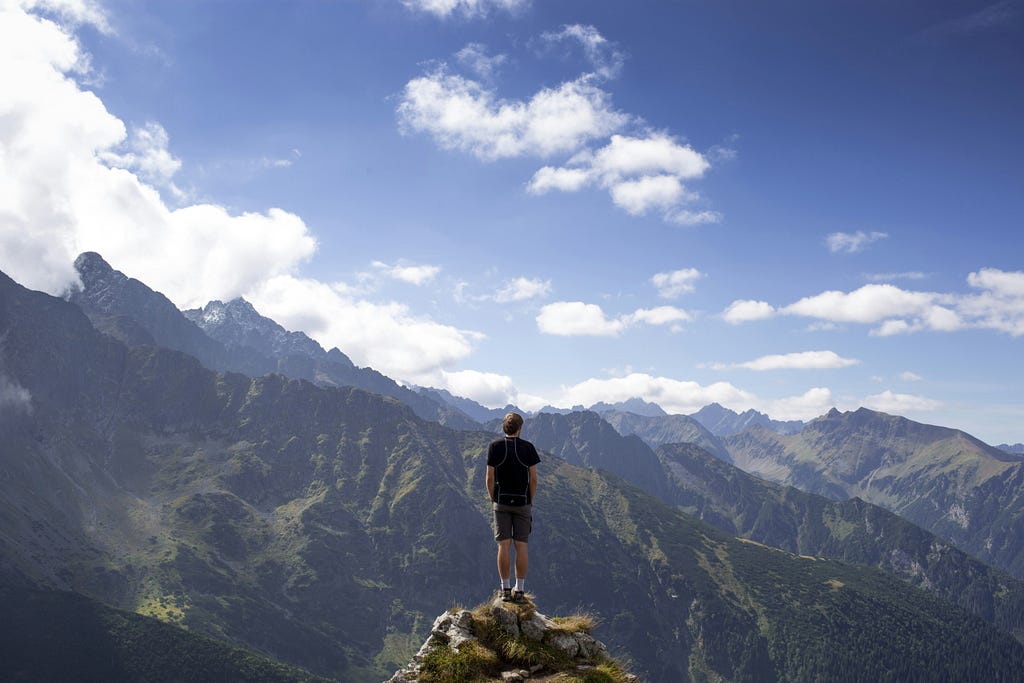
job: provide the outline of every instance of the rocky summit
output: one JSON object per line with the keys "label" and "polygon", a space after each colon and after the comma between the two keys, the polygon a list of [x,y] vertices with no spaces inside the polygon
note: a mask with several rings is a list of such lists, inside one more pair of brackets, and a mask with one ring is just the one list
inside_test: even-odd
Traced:
{"label": "rocky summit", "polygon": [[434,620],[429,636],[409,664],[395,673],[388,683],[432,683],[444,681],[501,681],[511,683],[526,681],[561,681],[588,680],[589,672],[598,672],[603,680],[625,683],[634,683],[639,680],[635,675],[625,672],[622,666],[609,656],[605,645],[592,636],[593,619],[585,615],[550,618],[538,612],[531,598],[519,603],[509,603],[497,596],[492,602],[483,604],[472,610],[458,608],[445,611]]}

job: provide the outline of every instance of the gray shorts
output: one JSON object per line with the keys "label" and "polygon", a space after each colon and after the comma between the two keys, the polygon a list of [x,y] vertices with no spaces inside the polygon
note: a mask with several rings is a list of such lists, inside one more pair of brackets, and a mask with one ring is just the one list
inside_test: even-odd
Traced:
{"label": "gray shorts", "polygon": [[532,529],[532,505],[518,506],[510,506],[493,503],[495,540],[500,541],[511,539],[518,542],[527,542]]}

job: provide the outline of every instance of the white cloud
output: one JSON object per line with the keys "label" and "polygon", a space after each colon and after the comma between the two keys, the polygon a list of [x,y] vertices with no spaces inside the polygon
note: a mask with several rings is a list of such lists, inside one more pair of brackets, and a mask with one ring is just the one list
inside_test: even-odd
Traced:
{"label": "white cloud", "polygon": [[576,155],[567,166],[558,168],[547,166],[536,172],[529,185],[531,192],[541,193],[551,189],[577,191],[593,182],[607,190],[615,204],[633,215],[643,215],[652,210],[660,210],[665,220],[682,224],[717,223],[722,217],[714,211],[689,211],[682,204],[698,199],[697,195],[688,191],[682,181],[701,177],[710,166],[706,158],[687,145],[682,145],[668,135],[657,133],[643,137],[612,135],[609,143],[595,152],[584,151]]}
{"label": "white cloud", "polygon": [[143,181],[160,187],[168,187],[178,199],[184,196],[182,191],[173,184],[172,179],[181,167],[181,160],[173,156],[168,149],[169,137],[162,125],[156,122],[150,121],[140,127],[134,129],[124,145],[125,151],[120,153],[112,151],[101,153],[100,158],[111,166],[131,170]]}
{"label": "white cloud", "polygon": [[752,407],[757,399],[754,395],[725,382],[718,382],[705,386],[693,381],[683,381],[641,373],[633,373],[623,377],[597,379],[592,378],[571,386],[562,388],[559,397],[554,403],[559,406],[590,405],[602,401],[613,403],[636,397],[659,404],[669,413],[687,414],[695,412],[706,405],[715,402],[725,405]]}
{"label": "white cloud", "polygon": [[501,374],[469,370],[451,371],[441,370],[436,373],[436,378],[431,382],[431,386],[446,389],[454,395],[471,399],[489,408],[496,408],[503,407],[511,403],[518,405],[519,394],[510,377]]}
{"label": "white cloud", "polygon": [[664,210],[678,203],[683,194],[684,189],[680,181],[674,176],[661,175],[663,176],[645,176],[638,179],[618,182],[610,187],[610,193],[614,204],[624,209],[632,215],[642,215],[653,209],[659,209]]}
{"label": "white cloud", "polygon": [[380,270],[390,277],[397,280],[418,286],[422,285],[432,280],[440,273],[441,269],[439,266],[427,265],[391,265],[378,261],[374,261],[371,265]]}
{"label": "white cloud", "polygon": [[479,83],[456,75],[448,75],[441,68],[432,74],[408,81],[397,110],[402,131],[428,133],[442,148],[469,152],[481,159],[490,160],[528,155],[547,156],[554,153],[575,151],[590,139],[607,135],[624,124],[628,117],[612,109],[608,93],[580,79],[539,91],[527,101],[502,100]]}
{"label": "white cloud", "polygon": [[697,211],[692,211],[684,209],[668,211],[664,217],[667,222],[675,223],[681,225],[696,225],[709,224],[721,222],[722,216],[721,212],[707,210]]}
{"label": "white cloud", "polygon": [[13,6],[19,6],[26,10],[35,10],[43,14],[51,14],[64,21],[74,25],[91,25],[104,33],[108,34],[113,32],[106,13],[100,3],[93,0],[22,0],[13,2]]}
{"label": "white cloud", "polygon": [[558,168],[545,166],[535,172],[527,187],[528,191],[534,194],[543,194],[550,190],[557,190],[565,192],[574,192],[581,189],[591,182],[593,176],[589,170],[576,168]]}
{"label": "white cloud", "polygon": [[843,368],[858,364],[860,360],[844,358],[832,351],[815,351],[799,352],[784,354],[773,354],[762,356],[754,360],[735,364],[714,364],[715,369],[739,368],[760,371],[765,371],[785,369],[813,369],[818,370]]}
{"label": "white cloud", "polygon": [[1013,272],[1007,272],[992,268],[983,268],[977,272],[968,274],[968,283],[971,287],[989,291],[995,296],[1011,299],[1024,299],[1024,272],[1019,271]]}
{"label": "white cloud", "polygon": [[917,374],[910,371],[905,371],[899,374],[899,378],[905,381],[909,381],[914,382],[923,380],[923,377]]}
{"label": "white cloud", "polygon": [[976,326],[1005,332],[1015,336],[1024,336],[1024,271],[1009,272],[991,268],[985,268],[968,275],[968,284],[976,290],[980,290],[978,294],[966,296],[960,301],[958,309],[962,315],[973,321]]}
{"label": "white cloud", "polygon": [[906,291],[889,284],[869,284],[849,293],[838,291],[827,291],[817,295],[804,298],[781,309],[782,313],[816,318],[838,322],[851,322],[868,324],[877,323],[888,318],[924,315],[936,301],[936,295],[931,293]]}
{"label": "white cloud", "polygon": [[529,5],[529,0],[402,0],[404,5],[411,9],[432,14],[440,18],[446,18],[454,14],[460,14],[466,16],[477,16],[486,14],[493,8],[508,11],[514,11]]}
{"label": "white cloud", "polygon": [[480,43],[469,43],[455,54],[456,60],[485,81],[492,81],[499,68],[508,61],[507,55],[489,55],[486,46]]}
{"label": "white cloud", "polygon": [[284,275],[266,280],[245,295],[262,314],[275,320],[288,329],[302,330],[327,348],[335,346],[343,350],[358,365],[369,366],[391,377],[420,384],[429,383],[438,369],[449,367],[468,356],[482,335],[414,315],[405,305],[395,302],[380,304],[354,299],[346,293],[346,287]]}
{"label": "white cloud", "polygon": [[686,268],[673,271],[657,273],[651,278],[652,284],[657,288],[659,296],[668,299],[674,299],[684,294],[695,291],[695,282],[705,276],[700,271],[694,268]]}
{"label": "white cloud", "polygon": [[722,314],[723,319],[732,324],[737,324],[752,321],[766,319],[774,316],[776,312],[774,308],[766,302],[749,300],[737,300],[732,302]]}
{"label": "white cloud", "polygon": [[616,336],[634,324],[662,325],[677,323],[671,328],[674,333],[681,329],[677,324],[692,320],[692,316],[684,310],[671,306],[662,306],[649,309],[638,309],[631,313],[622,315],[616,318],[609,318],[600,306],[578,301],[573,302],[557,302],[543,306],[536,318],[538,328],[542,333],[561,336]]}
{"label": "white cloud", "polygon": [[557,302],[543,306],[536,319],[538,328],[542,333],[563,336],[616,336],[627,326],[621,319],[608,319],[599,305],[576,301],[574,302]]}
{"label": "white cloud", "polygon": [[925,273],[917,271],[909,271],[905,272],[877,273],[865,274],[864,278],[870,282],[888,282],[896,280],[920,280],[925,279],[929,276]]}
{"label": "white cloud", "polygon": [[639,309],[634,312],[625,318],[629,322],[641,322],[652,325],[663,325],[675,322],[688,322],[692,320],[692,316],[684,310],[671,306],[661,306],[649,309]]}
{"label": "white cloud", "polygon": [[824,387],[815,387],[798,396],[766,401],[760,409],[774,419],[781,420],[799,420],[806,421],[827,413],[835,405],[833,399],[831,390]]}
{"label": "white cloud", "polygon": [[542,34],[542,38],[549,43],[556,43],[566,41],[578,42],[583,49],[585,56],[594,70],[594,74],[602,78],[613,78],[617,76],[622,68],[625,58],[622,52],[617,49],[615,45],[602,36],[596,28],[589,25],[574,24],[564,26],[558,33],[551,32]]}
{"label": "white cloud", "polygon": [[909,394],[901,394],[895,393],[890,390],[886,390],[882,393],[866,397],[862,403],[864,407],[877,411],[894,414],[902,414],[908,412],[918,412],[935,410],[942,407],[942,402],[936,400]]}
{"label": "white cloud", "polygon": [[494,301],[501,303],[520,301],[546,296],[551,290],[551,280],[531,279],[522,277],[518,277],[506,283],[493,297]]}
{"label": "white cloud", "polygon": [[833,253],[857,253],[863,251],[866,247],[875,242],[888,237],[887,233],[874,231],[869,233],[862,231],[858,231],[854,233],[849,233],[837,232],[829,234],[826,239],[826,243],[829,249]]}
{"label": "white cloud", "polygon": [[641,138],[619,135],[612,135],[609,145],[595,152],[591,166],[610,183],[626,177],[668,175],[682,180],[701,177],[711,166],[705,157],[687,145],[682,145],[670,136],[663,134],[654,134]]}

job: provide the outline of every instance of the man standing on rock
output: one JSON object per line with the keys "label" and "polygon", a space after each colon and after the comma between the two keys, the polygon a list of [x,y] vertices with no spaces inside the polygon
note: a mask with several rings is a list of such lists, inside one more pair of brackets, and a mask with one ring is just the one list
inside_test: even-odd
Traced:
{"label": "man standing on rock", "polygon": [[[504,438],[493,441],[488,449],[486,484],[490,499],[493,503],[495,538],[498,544],[497,563],[501,584],[502,600],[521,603],[525,597],[525,582],[528,566],[528,551],[527,544],[532,525],[532,505],[537,484],[536,465],[541,461],[533,444],[519,437],[524,420],[518,413],[510,412],[503,419]],[[516,581],[514,591],[511,584],[511,549],[514,541],[515,551],[515,571]]]}

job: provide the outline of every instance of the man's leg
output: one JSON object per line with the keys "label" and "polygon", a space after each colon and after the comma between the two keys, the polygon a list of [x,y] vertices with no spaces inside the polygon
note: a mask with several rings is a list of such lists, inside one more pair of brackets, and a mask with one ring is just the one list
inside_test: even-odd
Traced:
{"label": "man's leg", "polygon": [[[511,569],[511,555],[510,548],[512,543],[511,539],[498,540],[497,559],[497,564],[499,575],[502,581],[502,585],[506,585],[510,579]],[[517,568],[518,566],[518,554],[517,556]]]}
{"label": "man's leg", "polygon": [[528,543],[520,541],[515,541],[515,552],[516,556],[515,563],[515,573],[517,580],[525,580],[527,575],[528,563]]}

